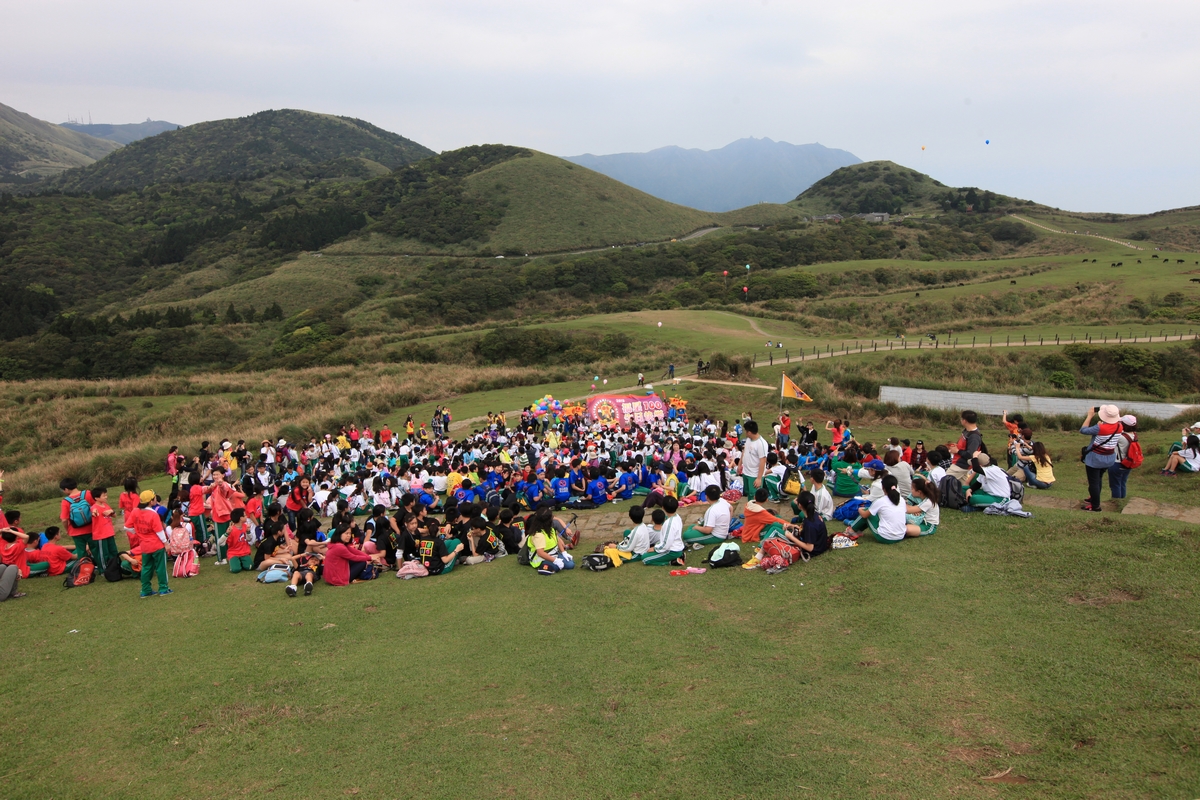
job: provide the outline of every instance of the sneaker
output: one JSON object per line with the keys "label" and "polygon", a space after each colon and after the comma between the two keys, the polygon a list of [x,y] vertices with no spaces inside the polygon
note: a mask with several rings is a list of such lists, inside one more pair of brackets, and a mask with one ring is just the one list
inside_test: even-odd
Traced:
{"label": "sneaker", "polygon": [[146,598],[158,596],[153,592],[149,592],[151,593],[142,593],[140,594],[140,598]]}
{"label": "sneaker", "polygon": [[687,569],[673,569],[668,573],[672,576],[685,576],[689,574]]}
{"label": "sneaker", "polygon": [[10,594],[8,599],[16,599],[26,597],[28,593],[22,592],[16,592],[11,594]]}
{"label": "sneaker", "polygon": [[750,559],[742,565],[742,569],[751,570],[757,568],[760,559],[756,556]]}
{"label": "sneaker", "polygon": [[297,586],[290,584],[284,588],[287,596],[292,597],[297,597]]}
{"label": "sneaker", "polygon": [[158,596],[163,596],[168,595],[173,593],[173,590],[166,588],[168,589],[163,589],[158,592]]}
{"label": "sneaker", "polygon": [[703,549],[703,545],[699,543],[694,543],[690,546],[693,551],[697,551]]}
{"label": "sneaker", "polygon": [[313,582],[306,582],[304,588],[304,593],[306,597],[312,594],[314,587]]}
{"label": "sneaker", "polygon": [[215,566],[227,565],[228,561],[224,559],[215,562]]}

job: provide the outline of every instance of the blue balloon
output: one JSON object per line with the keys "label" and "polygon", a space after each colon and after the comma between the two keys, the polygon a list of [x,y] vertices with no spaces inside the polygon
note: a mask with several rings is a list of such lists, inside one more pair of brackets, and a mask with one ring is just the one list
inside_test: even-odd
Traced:
{"label": "blue balloon", "polygon": [[990,139],[986,139],[985,142],[986,145],[990,145]]}

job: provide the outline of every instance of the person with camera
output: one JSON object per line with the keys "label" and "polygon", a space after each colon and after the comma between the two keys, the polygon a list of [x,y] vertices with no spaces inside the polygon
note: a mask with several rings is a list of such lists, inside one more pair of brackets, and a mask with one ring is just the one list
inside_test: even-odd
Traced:
{"label": "person with camera", "polygon": [[[1087,474],[1089,496],[1081,507],[1083,511],[1101,512],[1100,497],[1104,476],[1116,461],[1117,445],[1122,433],[1121,417],[1118,407],[1112,404],[1103,404],[1095,407],[1088,413],[1079,434],[1091,437],[1091,442],[1082,449],[1081,457]],[[1093,426],[1092,422],[1094,415],[1099,417],[1099,422]]]}

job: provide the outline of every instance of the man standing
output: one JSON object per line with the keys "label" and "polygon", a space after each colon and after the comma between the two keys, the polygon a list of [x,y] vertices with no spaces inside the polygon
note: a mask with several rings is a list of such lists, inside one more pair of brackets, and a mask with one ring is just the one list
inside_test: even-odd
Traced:
{"label": "man standing", "polygon": [[966,478],[971,469],[971,459],[975,458],[980,452],[986,452],[981,433],[978,428],[977,422],[978,417],[975,411],[965,410],[961,413],[961,421],[963,428],[962,435],[958,443],[950,448],[954,458],[952,464],[946,471],[947,475],[955,478],[965,485],[967,482]]}
{"label": "man standing", "polygon": [[[139,495],[139,505],[133,516],[132,525],[141,553],[141,598],[159,595],[167,595],[173,592],[168,586],[165,549],[167,540],[160,517],[149,506],[155,501],[155,492],[147,489]],[[154,592],[152,580],[157,576],[158,592]]]}
{"label": "man standing", "polygon": [[748,499],[754,497],[755,490],[762,487],[769,448],[766,441],[760,436],[758,424],[752,419],[744,421],[743,428],[746,435],[741,458],[741,472],[743,483],[743,495]]}
{"label": "man standing", "polygon": [[675,364],[671,363],[668,368],[668,375],[669,379],[674,379],[675,375]]}
{"label": "man standing", "polygon": [[777,443],[779,447],[786,448],[790,441],[791,425],[792,425],[789,412],[784,410],[779,420],[779,432],[777,436]]}

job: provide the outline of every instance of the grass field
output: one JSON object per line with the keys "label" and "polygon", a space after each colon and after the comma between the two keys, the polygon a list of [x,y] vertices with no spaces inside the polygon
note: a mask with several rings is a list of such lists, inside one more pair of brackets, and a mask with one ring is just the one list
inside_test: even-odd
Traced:
{"label": "grass field", "polygon": [[[1195,573],[1200,566],[1200,535],[1168,522],[1041,511],[1033,522],[954,514],[934,537],[890,547],[874,544],[833,552],[775,577],[736,569],[683,578],[635,565],[602,575],[578,571],[546,580],[508,559],[409,584],[387,579],[295,599],[204,562],[199,578],[173,582],[174,596],[142,601],[128,581],[63,591],[53,579],[30,580],[0,658],[0,686],[17,702],[0,759],[0,789],[6,797],[227,797],[276,792],[308,796],[729,797],[829,796],[850,797],[1190,797],[1200,785],[1198,698]],[[983,780],[1010,769],[1007,786]]]}

